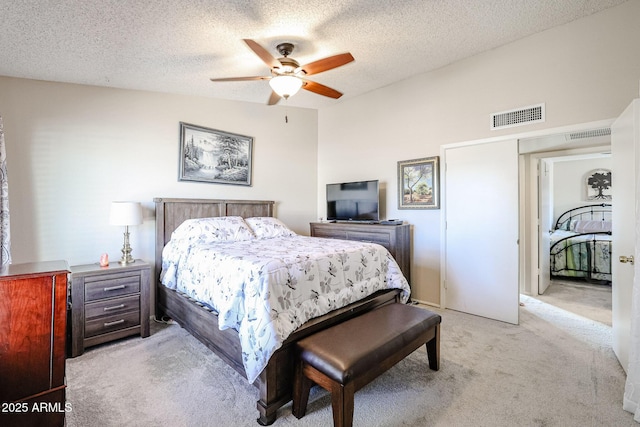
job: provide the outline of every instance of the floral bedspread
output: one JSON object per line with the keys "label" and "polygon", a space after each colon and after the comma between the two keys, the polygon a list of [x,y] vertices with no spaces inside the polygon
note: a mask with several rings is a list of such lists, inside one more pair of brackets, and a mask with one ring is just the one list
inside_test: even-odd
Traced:
{"label": "floral bedspread", "polygon": [[[551,249],[551,270],[553,275],[569,277],[589,277],[596,280],[611,281],[611,236],[604,234],[579,234],[572,231],[560,230],[555,230],[551,236],[550,242],[552,246],[561,240],[567,238]],[[588,252],[592,253],[589,261]]]}
{"label": "floral bedspread", "polygon": [[296,235],[290,237],[212,242],[201,245],[192,242],[184,246],[171,241],[164,247],[161,280],[165,286],[184,293],[192,298],[210,306],[219,313],[219,325],[221,329],[233,328],[239,332],[243,353],[243,362],[249,382],[253,383],[267,364],[270,357],[293,331],[308,320],[361,299],[381,289],[401,288],[403,303],[408,300],[410,289],[396,262],[385,248],[378,244],[310,237]]}

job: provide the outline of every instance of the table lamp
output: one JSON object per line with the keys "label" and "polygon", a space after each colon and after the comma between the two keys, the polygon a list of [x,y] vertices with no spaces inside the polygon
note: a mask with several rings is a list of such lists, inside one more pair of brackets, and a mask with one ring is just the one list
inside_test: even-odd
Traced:
{"label": "table lamp", "polygon": [[132,250],[129,241],[129,226],[142,224],[142,209],[140,203],[136,202],[112,202],[111,206],[110,221],[110,225],[125,226],[123,249],[122,247],[122,257],[120,261],[120,265],[126,265],[135,262],[131,254]]}

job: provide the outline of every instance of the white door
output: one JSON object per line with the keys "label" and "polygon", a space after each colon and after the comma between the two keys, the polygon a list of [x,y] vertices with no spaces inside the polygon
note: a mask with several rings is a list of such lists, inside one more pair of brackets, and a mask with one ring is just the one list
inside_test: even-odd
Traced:
{"label": "white door", "polygon": [[636,166],[636,148],[640,142],[640,99],[636,99],[612,125],[612,234],[613,238],[612,257],[612,313],[613,349],[624,370],[627,370],[629,353],[631,318],[631,306],[634,275],[634,266],[629,262],[622,263],[620,257],[626,257],[633,256],[635,251]]}
{"label": "white door", "polygon": [[444,149],[445,180],[444,187],[445,230],[444,235],[444,303],[447,308],[506,322],[517,324],[519,303],[518,202],[518,162],[517,141],[512,140]]}
{"label": "white door", "polygon": [[550,284],[551,279],[550,274],[550,235],[553,228],[552,187],[552,163],[544,159],[539,159],[538,183],[538,195],[539,199],[538,204],[538,234],[539,238],[538,267],[538,294],[543,294]]}

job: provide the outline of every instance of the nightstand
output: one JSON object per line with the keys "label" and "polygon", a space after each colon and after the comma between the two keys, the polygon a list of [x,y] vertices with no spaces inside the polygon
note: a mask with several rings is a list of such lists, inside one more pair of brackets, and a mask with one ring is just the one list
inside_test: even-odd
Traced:
{"label": "nightstand", "polygon": [[85,348],[139,333],[143,337],[148,337],[150,333],[149,325],[150,307],[150,265],[139,259],[133,263],[123,266],[118,263],[113,263],[106,267],[100,267],[98,263],[85,265],[71,266],[71,275],[70,286],[71,290],[70,349],[70,358],[83,354]]}

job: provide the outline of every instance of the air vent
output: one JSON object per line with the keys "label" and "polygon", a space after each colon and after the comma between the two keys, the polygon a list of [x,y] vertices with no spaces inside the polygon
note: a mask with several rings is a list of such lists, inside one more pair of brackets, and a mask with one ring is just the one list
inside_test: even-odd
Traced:
{"label": "air vent", "polygon": [[513,110],[496,113],[491,114],[491,130],[495,130],[541,122],[545,122],[545,104],[544,103],[536,105],[525,107]]}
{"label": "air vent", "polygon": [[598,129],[591,130],[572,133],[568,134],[567,137],[568,140],[573,140],[598,137],[607,136],[611,135],[611,128],[602,128]]}

